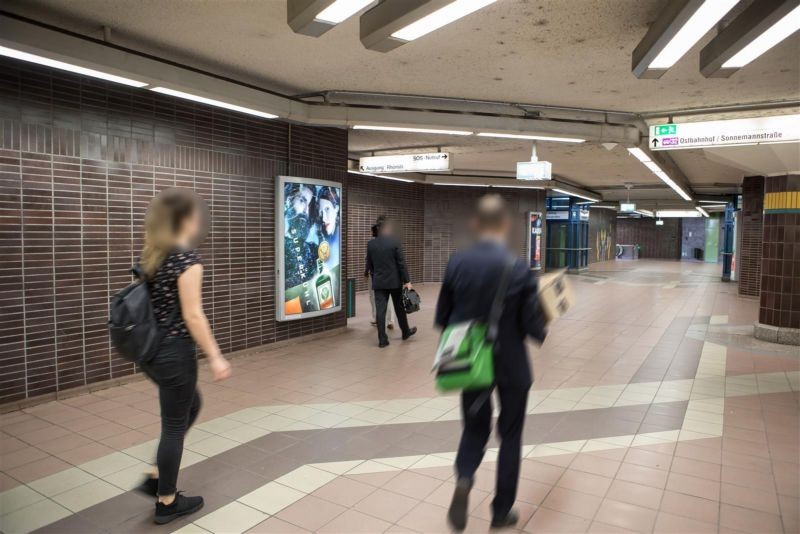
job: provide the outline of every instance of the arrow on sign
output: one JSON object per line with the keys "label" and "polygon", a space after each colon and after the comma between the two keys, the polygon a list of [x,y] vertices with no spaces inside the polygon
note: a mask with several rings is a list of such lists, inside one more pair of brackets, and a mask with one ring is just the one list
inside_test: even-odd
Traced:
{"label": "arrow on sign", "polygon": [[657,147],[659,142],[657,138],[656,140],[655,137],[652,141],[652,144],[655,149]]}
{"label": "arrow on sign", "polygon": [[445,153],[442,157],[444,158],[442,159],[447,159],[448,157],[447,153],[446,155]]}

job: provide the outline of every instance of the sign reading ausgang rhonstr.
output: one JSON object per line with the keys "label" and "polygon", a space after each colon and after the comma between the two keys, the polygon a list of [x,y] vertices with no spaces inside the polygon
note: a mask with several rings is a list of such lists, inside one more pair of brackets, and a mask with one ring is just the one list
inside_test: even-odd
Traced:
{"label": "sign reading ausgang rhonstr.", "polygon": [[779,116],[673,124],[656,125],[650,126],[649,146],[651,150],[668,150],[711,147],[796,142],[800,141],[800,115],[784,115]]}
{"label": "sign reading ausgang rhonstr.", "polygon": [[424,172],[447,171],[452,170],[452,158],[449,153],[441,152],[434,153],[406,154],[366,157],[360,158],[359,163],[359,170],[363,172],[379,173],[386,172]]}

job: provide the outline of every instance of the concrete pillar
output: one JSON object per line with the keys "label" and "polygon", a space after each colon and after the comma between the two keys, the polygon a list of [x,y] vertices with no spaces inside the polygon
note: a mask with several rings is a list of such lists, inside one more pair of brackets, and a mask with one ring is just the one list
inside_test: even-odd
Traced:
{"label": "concrete pillar", "polygon": [[760,339],[787,344],[800,345],[800,174],[772,177],[767,177],[765,181],[761,279],[761,292],[759,318],[755,328],[755,336]]}

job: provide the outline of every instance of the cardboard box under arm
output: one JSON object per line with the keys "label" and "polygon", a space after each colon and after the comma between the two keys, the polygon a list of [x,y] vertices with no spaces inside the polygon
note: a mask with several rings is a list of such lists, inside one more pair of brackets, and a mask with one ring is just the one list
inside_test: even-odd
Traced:
{"label": "cardboard box under arm", "polygon": [[566,269],[555,272],[539,275],[538,282],[539,301],[548,322],[564,314],[574,303],[574,295],[572,290],[571,283],[566,275]]}

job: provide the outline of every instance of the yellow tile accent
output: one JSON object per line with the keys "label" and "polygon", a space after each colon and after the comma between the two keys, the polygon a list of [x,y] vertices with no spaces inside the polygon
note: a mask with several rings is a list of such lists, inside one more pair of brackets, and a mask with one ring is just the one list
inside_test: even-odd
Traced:
{"label": "yellow tile accent", "polygon": [[782,192],[765,193],[764,208],[765,211],[774,210],[793,210],[800,209],[800,192],[796,191],[786,191]]}

